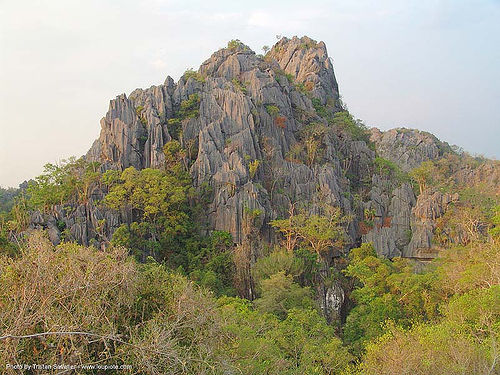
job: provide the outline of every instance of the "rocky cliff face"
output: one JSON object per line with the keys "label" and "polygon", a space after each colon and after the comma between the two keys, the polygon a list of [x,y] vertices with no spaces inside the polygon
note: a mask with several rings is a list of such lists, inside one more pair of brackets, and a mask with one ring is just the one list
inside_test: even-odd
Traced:
{"label": "rocky cliff face", "polygon": [[[323,42],[318,43],[307,37],[282,38],[265,57],[257,55],[241,42],[233,41],[225,48],[214,53],[196,72],[188,71],[176,84],[169,76],[162,85],[133,91],[128,97],[124,93],[111,101],[108,112],[101,122],[101,133],[87,154],[85,159],[102,163],[101,169],[123,169],[133,165],[136,169],[161,167],[164,162],[163,146],[172,139],[178,140],[186,150],[186,162],[195,187],[209,186],[212,193],[206,214],[207,230],[223,230],[231,233],[235,243],[254,242],[256,238],[272,243],[276,238],[268,223],[274,219],[286,217],[291,204],[302,204],[309,212],[319,213],[325,204],[338,207],[353,220],[349,223],[346,250],[362,241],[372,242],[379,254],[389,257],[400,256],[425,259],[435,256],[432,243],[435,221],[446,212],[448,205],[458,199],[455,195],[429,191],[417,197],[410,183],[382,173],[375,168],[376,156],[389,160],[406,172],[427,160],[436,160],[452,149],[429,133],[408,129],[370,130],[370,144],[337,124],[334,119],[336,113],[343,110],[333,67]],[[131,222],[125,213],[115,212],[93,204],[107,193],[99,189],[87,204],[64,209],[56,206],[51,215],[33,214],[31,227],[47,228],[53,243],[59,242],[62,230],[66,230],[71,238],[84,244],[95,243],[100,247],[110,240],[114,231],[122,222]],[[322,307],[332,317],[340,311],[344,297],[343,289],[334,284],[330,287],[319,286]],[[497,166],[489,171],[487,166],[480,170],[463,169],[455,175],[458,182],[489,179],[491,184],[498,186],[500,170]],[[253,246],[252,259],[259,257],[259,248]]]}
{"label": "rocky cliff face", "polygon": [[451,152],[452,150],[449,144],[440,141],[432,134],[414,129],[399,128],[390,130],[383,132],[376,128],[372,128],[370,140],[375,143],[377,152],[380,156],[397,164],[402,170],[406,172],[418,166],[423,162],[429,160],[436,160],[441,157],[447,152]]}
{"label": "rocky cliff face", "polygon": [[[285,215],[290,203],[303,202],[309,205],[311,210],[318,210],[320,201],[341,207],[348,213],[353,213],[352,200],[349,196],[351,186],[341,162],[355,154],[350,169],[368,173],[370,161],[375,155],[363,142],[355,142],[333,130],[326,133],[323,140],[324,150],[321,162],[309,165],[292,159],[289,155],[292,148],[299,143],[301,130],[313,122],[329,127],[328,122],[316,112],[313,101],[332,114],[340,109],[338,89],[332,65],[323,42],[317,43],[306,37],[300,38],[281,39],[264,58],[258,56],[247,47],[239,43],[216,52],[194,74],[186,74],[176,85],[169,77],[163,85],[135,91],[128,97],[123,94],[111,101],[109,111],[101,123],[101,135],[86,156],[88,160],[112,163],[119,168],[133,166],[137,168],[161,166],[163,145],[174,136],[168,124],[176,117],[183,102],[195,93],[199,98],[199,116],[181,119],[182,134],[179,138],[185,148],[192,148],[190,170],[195,186],[209,184],[213,189],[213,201],[207,214],[211,228],[229,231],[236,242],[241,242],[245,235],[246,212],[261,212],[254,224],[262,235],[270,238],[268,221]],[[350,230],[352,242],[357,239],[356,227],[354,222]],[[250,171],[250,163],[258,163],[257,171]]]}
{"label": "rocky cliff face", "polygon": [[[103,171],[110,168],[123,169],[133,165],[136,169],[161,167],[164,162],[163,146],[172,139],[178,139],[187,151],[187,162],[195,186],[210,186],[212,193],[207,215],[207,230],[216,229],[230,232],[236,244],[257,234],[267,242],[276,238],[268,226],[269,221],[286,216],[290,204],[301,204],[312,212],[320,212],[324,204],[338,206],[353,219],[348,228],[348,247],[363,241],[373,242],[377,251],[384,256],[429,257],[435,221],[457,197],[428,191],[417,198],[411,185],[381,174],[373,167],[376,154],[393,162],[406,172],[424,161],[437,159],[452,149],[429,133],[408,129],[395,129],[384,132],[374,128],[370,130],[371,147],[331,121],[335,113],[342,110],[335,74],[324,43],[318,43],[307,37],[282,38],[265,57],[257,55],[242,43],[235,41],[215,53],[201,65],[197,72],[189,71],[176,83],[168,76],[163,85],[133,91],[128,97],[124,93],[111,101],[108,112],[101,122],[101,134],[86,155],[87,160],[101,162]],[[69,209],[55,206],[53,215],[34,214],[31,226],[49,229],[53,242],[58,242],[63,229],[77,242],[102,244],[109,241],[115,229],[129,218],[93,204],[107,192],[98,190],[90,203]],[[465,169],[456,174],[457,181],[492,179],[494,184],[499,178],[491,171]],[[321,133],[313,160],[303,145],[312,130]]]}
{"label": "rocky cliff face", "polygon": [[[441,212],[446,205],[437,199],[430,200],[426,197],[416,197],[411,186],[377,174],[373,167],[375,152],[363,141],[358,140],[326,120],[342,109],[335,74],[324,43],[307,38],[282,38],[265,57],[258,56],[242,43],[236,42],[216,52],[194,72],[188,72],[176,83],[168,76],[163,85],[136,90],[127,97],[124,93],[111,101],[108,113],[101,121],[101,134],[85,157],[89,160],[104,163],[104,168],[134,168],[160,167],[164,160],[162,149],[167,141],[177,138],[188,151],[190,171],[195,186],[209,185],[213,192],[207,215],[208,229],[229,231],[237,244],[256,233],[269,242],[274,239],[268,224],[270,220],[286,216],[290,204],[302,203],[312,212],[319,212],[323,203],[339,207],[353,219],[348,229],[351,246],[362,240],[372,242],[379,253],[388,257],[401,256],[418,257],[422,249],[431,247],[432,225],[418,207],[427,204]],[[452,149],[429,133],[408,129],[395,129],[385,132],[371,128],[370,140],[375,146],[378,155],[395,163],[405,172],[427,160],[435,160]],[[327,130],[322,134],[321,149],[313,163],[298,156],[296,151],[303,144],[304,132],[315,124],[320,124]],[[196,115],[182,116],[183,105],[194,96],[198,99]],[[366,209],[374,211],[371,226],[364,225]],[[107,228],[107,240],[116,225]],[[85,232],[82,226],[76,234]],[[111,223],[120,222],[119,217]]]}

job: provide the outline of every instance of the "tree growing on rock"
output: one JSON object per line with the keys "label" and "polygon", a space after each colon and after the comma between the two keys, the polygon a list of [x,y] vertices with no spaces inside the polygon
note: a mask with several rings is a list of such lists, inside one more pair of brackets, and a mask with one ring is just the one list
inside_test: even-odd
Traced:
{"label": "tree growing on rock", "polygon": [[292,251],[300,245],[304,245],[324,259],[330,250],[341,250],[345,244],[346,234],[344,226],[348,219],[342,213],[340,208],[330,206],[326,208],[324,214],[308,214],[304,212],[296,214],[292,205],[289,212],[290,216],[286,219],[274,220],[269,223],[276,229],[285,236],[285,246],[287,250]]}
{"label": "tree growing on rock", "polygon": [[432,180],[433,175],[436,169],[432,161],[425,161],[418,167],[410,171],[409,174],[418,184],[420,193],[421,195],[425,191]]}

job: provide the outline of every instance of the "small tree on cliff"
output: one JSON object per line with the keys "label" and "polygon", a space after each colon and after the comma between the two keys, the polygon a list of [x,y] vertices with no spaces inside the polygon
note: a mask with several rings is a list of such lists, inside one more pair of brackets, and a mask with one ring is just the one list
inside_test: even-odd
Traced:
{"label": "small tree on cliff", "polygon": [[347,217],[342,214],[340,208],[336,207],[328,206],[323,215],[314,214],[308,215],[304,213],[296,214],[292,208],[289,212],[291,216],[287,219],[270,221],[271,226],[275,228],[285,236],[285,245],[288,251],[292,251],[301,244],[305,245],[324,259],[327,252],[331,249],[341,249],[345,243],[346,235],[344,225],[347,221]]}
{"label": "small tree on cliff", "polygon": [[426,161],[422,162],[420,166],[410,171],[409,174],[418,184],[420,193],[421,195],[425,191],[430,183],[431,183],[433,174],[434,174],[436,169],[432,161]]}

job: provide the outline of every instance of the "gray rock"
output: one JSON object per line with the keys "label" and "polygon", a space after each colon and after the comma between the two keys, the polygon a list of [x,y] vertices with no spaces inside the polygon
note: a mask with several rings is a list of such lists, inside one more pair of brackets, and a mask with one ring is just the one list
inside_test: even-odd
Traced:
{"label": "gray rock", "polygon": [[390,130],[383,132],[376,128],[371,128],[371,141],[375,143],[377,152],[382,157],[395,163],[404,171],[408,171],[418,166],[423,162],[429,160],[436,160],[447,152],[451,152],[451,147],[446,143],[439,140],[432,134],[414,129],[399,128]]}

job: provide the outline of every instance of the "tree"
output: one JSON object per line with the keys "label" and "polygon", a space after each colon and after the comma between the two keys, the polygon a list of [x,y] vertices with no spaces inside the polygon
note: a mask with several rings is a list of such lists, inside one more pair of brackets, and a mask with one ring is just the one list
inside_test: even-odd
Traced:
{"label": "tree", "polygon": [[261,297],[254,301],[255,305],[262,311],[272,313],[276,315],[282,319],[285,318],[288,311],[293,308],[313,308],[313,302],[311,292],[308,287],[301,287],[297,284],[293,282],[291,275],[287,275],[282,271],[279,272],[266,279],[260,281]]}
{"label": "tree", "polygon": [[294,278],[298,278],[304,272],[305,268],[304,260],[297,257],[294,253],[277,248],[268,255],[258,259],[252,268],[252,272],[257,283],[261,281],[269,278],[279,272],[284,272],[285,275],[289,275]]}
{"label": "tree", "polygon": [[384,333],[383,322],[390,320],[399,325],[408,326],[417,321],[430,321],[436,318],[439,312],[438,306],[445,296],[440,290],[439,277],[434,273],[415,274],[409,262],[404,259],[396,259],[392,261],[378,257],[372,244],[363,243],[361,247],[352,249],[349,254],[349,263],[343,274],[354,279],[355,287],[350,297],[357,303],[347,318],[343,330],[344,340],[352,345],[354,352],[360,354],[368,341],[375,339]]}
{"label": "tree", "polygon": [[310,215],[305,221],[303,227],[299,227],[298,230],[299,236],[303,238],[319,256],[325,256],[325,252],[330,249],[334,249],[341,250],[345,243],[346,237],[345,230],[343,225],[346,219],[343,215],[339,207],[330,207],[325,215]]}
{"label": "tree", "polygon": [[409,172],[410,177],[411,177],[418,183],[419,187],[420,195],[426,190],[428,186],[431,182],[435,171],[435,167],[432,161],[423,161],[419,167],[415,168]]}
{"label": "tree", "polygon": [[20,255],[12,260],[0,254],[0,319],[2,326],[0,337],[0,364],[4,372],[14,374],[6,365],[15,363],[60,364],[75,366],[98,363],[112,365],[133,365],[146,374],[193,374],[235,372],[234,361],[228,353],[230,336],[223,325],[215,298],[182,276],[151,260],[145,264],[139,264],[129,256],[126,248],[110,247],[104,251],[68,243],[55,247],[39,233],[34,233],[28,240]]}
{"label": "tree", "polygon": [[324,215],[312,214],[308,215],[305,213],[295,214],[292,206],[291,206],[289,219],[271,220],[270,225],[278,230],[285,235],[285,241],[286,248],[290,251],[294,249],[302,242],[321,257],[325,257],[328,250],[341,250],[344,246],[346,237],[344,225],[347,221],[347,219],[338,207],[326,207]]}
{"label": "tree", "polygon": [[[158,248],[158,242],[171,241],[175,236],[187,233],[190,225],[187,203],[187,196],[190,185],[188,180],[180,178],[176,175],[163,171],[149,168],[138,171],[131,166],[123,171],[118,182],[106,175],[105,181],[113,181],[103,203],[110,208],[117,210],[126,209],[135,222],[134,227],[130,226],[130,232],[136,240],[132,241],[138,244],[142,244],[143,248],[138,250],[142,250],[146,254],[159,255],[153,250]],[[124,229],[118,234],[123,234]],[[116,174],[111,171],[112,176]],[[138,241],[140,239],[145,241]]]}
{"label": "tree", "polygon": [[324,135],[326,134],[327,128],[321,123],[311,123],[303,128],[301,131],[301,138],[304,142],[307,156],[307,165],[312,166],[319,155],[323,141]]}

